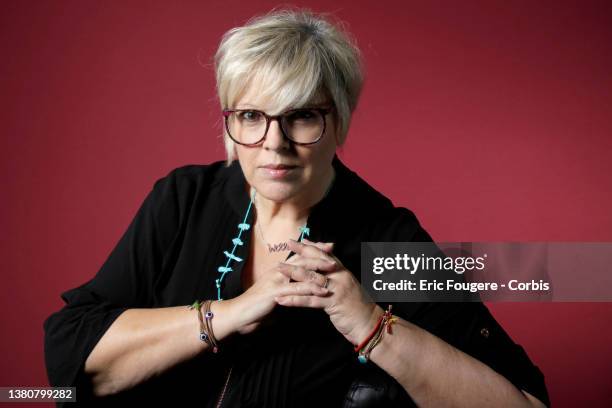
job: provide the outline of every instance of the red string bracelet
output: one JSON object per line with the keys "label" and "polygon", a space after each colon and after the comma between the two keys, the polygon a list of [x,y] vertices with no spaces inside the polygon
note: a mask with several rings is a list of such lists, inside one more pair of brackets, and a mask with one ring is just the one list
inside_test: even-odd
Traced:
{"label": "red string bracelet", "polygon": [[381,341],[386,329],[386,333],[392,334],[391,325],[397,321],[397,318],[391,313],[392,305],[390,304],[377,324],[374,330],[367,339],[355,348],[355,350],[358,354],[358,361],[363,364],[367,363],[371,352]]}
{"label": "red string bracelet", "polygon": [[[356,346],[355,345],[354,351],[357,352],[365,347],[378,331],[381,325],[387,316],[391,314],[391,309],[392,305],[389,305],[387,311],[384,312],[384,313],[379,319],[375,327],[368,336],[363,342]],[[388,332],[390,332],[390,326],[387,327]]]}

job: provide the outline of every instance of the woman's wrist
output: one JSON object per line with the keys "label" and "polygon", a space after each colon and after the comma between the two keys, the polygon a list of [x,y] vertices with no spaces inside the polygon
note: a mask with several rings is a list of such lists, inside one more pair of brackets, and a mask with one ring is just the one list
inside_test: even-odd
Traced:
{"label": "woman's wrist", "polygon": [[370,311],[369,316],[368,314],[361,324],[356,327],[351,331],[349,340],[353,345],[357,345],[363,342],[371,333],[384,313],[383,309],[375,303],[373,304],[368,304],[368,306],[373,306]]}
{"label": "woman's wrist", "polygon": [[213,316],[209,323],[212,325],[215,338],[219,342],[237,332],[238,329],[236,323],[235,314],[232,301],[230,300],[214,300],[210,305],[210,311],[212,312]]}
{"label": "woman's wrist", "polygon": [[[219,349],[223,349],[223,340],[238,331],[238,327],[235,322],[234,306],[232,300],[213,300],[209,305],[212,316],[208,317],[209,321],[207,322],[209,326],[205,331],[205,336],[214,336],[214,342],[218,344]],[[199,342],[202,346],[202,350],[206,346],[212,350],[211,342],[205,339],[202,335],[202,325],[199,320],[198,311],[194,309],[190,317],[191,320],[190,325],[193,329],[193,335],[199,337]],[[203,305],[206,302],[202,301],[202,309],[200,313],[205,314]]]}

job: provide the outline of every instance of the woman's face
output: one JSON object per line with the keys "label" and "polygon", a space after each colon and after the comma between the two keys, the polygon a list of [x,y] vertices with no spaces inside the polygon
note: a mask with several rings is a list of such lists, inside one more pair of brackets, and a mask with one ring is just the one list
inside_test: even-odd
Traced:
{"label": "woman's face", "polygon": [[[283,136],[279,122],[275,120],[271,122],[264,141],[257,145],[252,147],[236,144],[236,153],[246,179],[250,186],[254,187],[259,195],[276,202],[308,200],[307,196],[318,190],[323,182],[329,179],[332,169],[331,163],[333,159],[337,145],[336,140],[334,115],[330,113],[325,116],[326,126],[324,135],[317,143],[309,145],[296,145]],[[259,101],[254,91],[250,90],[237,102],[235,109],[242,109],[251,108],[270,113],[269,106]],[[293,166],[288,170],[275,171],[265,167],[279,164]],[[329,106],[325,100],[312,102],[317,106]]]}

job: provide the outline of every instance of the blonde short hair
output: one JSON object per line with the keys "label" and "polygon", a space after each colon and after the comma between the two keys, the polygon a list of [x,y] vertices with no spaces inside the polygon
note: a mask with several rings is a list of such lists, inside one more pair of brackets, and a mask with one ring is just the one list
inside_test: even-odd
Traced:
{"label": "blonde short hair", "polygon": [[[292,107],[304,106],[321,97],[331,100],[335,108],[336,132],[339,146],[343,144],[348,132],[351,116],[357,105],[363,84],[363,65],[360,52],[355,42],[340,22],[334,24],[323,14],[317,14],[305,9],[272,10],[269,14],[253,17],[243,26],[231,29],[225,33],[214,58],[217,92],[222,109],[233,107],[249,87],[255,85],[261,98],[272,102],[270,114],[277,114]],[[235,146],[224,130],[223,135],[227,156],[227,166],[235,159]]]}

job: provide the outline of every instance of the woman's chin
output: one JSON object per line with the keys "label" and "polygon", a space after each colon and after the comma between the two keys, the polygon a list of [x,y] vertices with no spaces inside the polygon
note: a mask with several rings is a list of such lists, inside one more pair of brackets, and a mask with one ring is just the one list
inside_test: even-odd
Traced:
{"label": "woman's chin", "polygon": [[262,196],[268,200],[276,202],[283,202],[289,200],[296,195],[298,191],[297,187],[281,185],[280,183],[274,183],[274,185],[269,185],[261,186],[258,190],[256,186],[256,190],[258,195]]}

